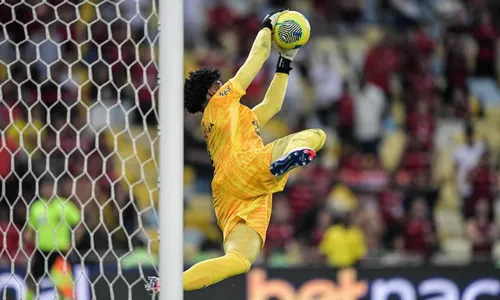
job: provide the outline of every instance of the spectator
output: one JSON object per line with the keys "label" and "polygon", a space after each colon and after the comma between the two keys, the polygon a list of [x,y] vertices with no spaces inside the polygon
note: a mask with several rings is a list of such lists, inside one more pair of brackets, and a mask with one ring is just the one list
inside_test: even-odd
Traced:
{"label": "spectator", "polygon": [[477,203],[481,199],[488,202],[490,208],[493,204],[495,189],[496,174],[491,165],[491,159],[490,152],[486,150],[483,153],[477,166],[468,173],[467,180],[471,185],[471,196],[465,204],[465,214],[466,218],[472,217]]}
{"label": "spectator", "polygon": [[358,196],[360,204],[358,208],[353,213],[354,224],[360,228],[364,234],[367,251],[367,257],[379,257],[382,249],[382,239],[384,232],[384,227],[383,220],[378,207],[378,200],[375,193],[369,192],[371,193],[363,193]]}
{"label": "spectator", "polygon": [[336,6],[334,9],[338,15],[339,21],[344,23],[349,27],[355,27],[362,18],[363,0],[341,0],[334,2]]}
{"label": "spectator", "polygon": [[313,190],[312,186],[314,181],[310,175],[310,170],[304,169],[300,169],[296,174],[296,180],[287,190],[288,197],[290,206],[292,210],[293,214],[293,224],[299,224],[308,213],[311,210],[316,206],[316,199]]}
{"label": "spectator", "polygon": [[467,96],[467,92],[465,89],[457,88],[453,88],[451,91],[451,96],[450,103],[451,107],[449,107],[449,115],[455,118],[460,119],[465,119],[467,120],[470,116],[470,111],[469,113],[470,107],[469,102]]}
{"label": "spectator", "polygon": [[418,50],[420,53],[424,55],[424,57],[429,58],[434,51],[435,50],[435,46],[433,41],[428,34],[426,30],[426,27],[424,23],[420,23],[418,28],[414,31],[410,31],[411,38],[412,42]]}
{"label": "spectator", "polygon": [[457,88],[463,91],[467,89],[468,68],[467,64],[464,39],[457,34],[449,33],[445,40],[446,57],[445,64],[445,76],[447,84],[444,101],[449,104],[454,103],[452,91]]}
{"label": "spectator", "polygon": [[277,195],[273,201],[273,213],[271,217],[271,222],[267,232],[266,250],[266,254],[273,252],[284,252],[286,246],[291,240],[294,234],[294,228],[291,223],[292,217],[292,213],[286,198],[282,195]]}
{"label": "spectator", "polygon": [[327,229],[319,246],[319,250],[326,258],[328,264],[333,267],[340,268],[351,267],[359,263],[365,256],[367,251],[366,246],[365,237],[362,231],[352,223],[352,219],[350,214],[346,214],[342,219],[340,223],[332,226]]}
{"label": "spectator", "polygon": [[358,201],[355,195],[352,191],[348,185],[341,181],[337,182],[336,181],[331,185],[333,186],[328,197],[328,207],[336,214],[344,214],[352,211],[358,206]]}
{"label": "spectator", "polygon": [[408,111],[412,111],[416,110],[415,105],[420,102],[423,101],[427,102],[431,111],[436,106],[435,95],[435,79],[430,70],[430,59],[422,54],[418,53],[416,59],[416,65],[415,70],[406,71],[403,75],[406,83],[405,97],[406,101],[405,105]]}
{"label": "spectator", "polygon": [[28,240],[22,241],[21,229],[14,223],[10,219],[8,206],[0,205],[0,239],[3,243],[0,243],[0,266],[10,267],[11,262],[22,265],[26,263],[31,251],[30,246],[32,246]]}
{"label": "spectator", "polygon": [[[16,150],[15,141],[11,138],[7,136],[5,139],[0,138],[0,178],[3,180],[7,179],[11,173],[12,167],[12,163],[11,159],[12,155]],[[1,131],[0,130],[0,134],[2,134],[3,135]]]}
{"label": "spectator", "polygon": [[478,45],[478,52],[476,62],[476,76],[489,77],[496,79],[496,50],[497,33],[492,23],[491,16],[487,11],[481,13],[480,18],[480,22],[478,26],[474,29],[474,37]]}
{"label": "spectator", "polygon": [[431,181],[431,171],[420,171],[413,173],[410,183],[404,190],[405,201],[405,209],[406,211],[410,208],[411,200],[417,198],[421,198],[425,200],[427,205],[429,209],[433,210],[436,202],[437,202],[439,194],[439,188],[436,188]]}
{"label": "spectator", "polygon": [[236,13],[234,11],[228,3],[226,3],[230,1],[222,0],[217,0],[215,5],[209,10],[208,19],[209,26],[209,30],[216,32],[219,32],[227,30],[230,28],[236,17]]}
{"label": "spectator", "polygon": [[429,214],[427,205],[423,198],[416,198],[412,203],[408,218],[405,225],[404,234],[404,242],[406,251],[410,254],[414,255],[418,255],[426,259],[428,259],[432,253],[435,242],[435,236],[433,223]]}
{"label": "spectator", "polygon": [[72,228],[76,226],[80,221],[80,210],[69,200],[59,197],[53,181],[49,180],[44,180],[40,186],[40,199],[34,202],[30,208],[29,219],[30,230],[35,231],[36,250],[31,267],[32,276],[29,281],[30,293],[36,293],[36,284],[46,275],[46,270],[50,271],[53,265],[61,255],[65,257],[72,248]]}
{"label": "spectator", "polygon": [[436,120],[429,108],[429,105],[424,99],[416,104],[417,108],[416,112],[410,111],[407,114],[407,126],[408,132],[411,136],[411,138],[417,139],[421,147],[421,150],[430,151],[432,147],[436,125]]}
{"label": "spectator", "polygon": [[467,221],[466,228],[466,232],[469,239],[472,244],[472,251],[475,259],[491,259],[493,244],[499,237],[497,229],[490,219],[491,211],[490,201],[484,199],[480,199],[475,204],[473,216]]}
{"label": "spectator", "polygon": [[467,203],[472,193],[472,187],[467,177],[470,171],[476,167],[485,149],[483,142],[474,140],[474,131],[472,126],[469,123],[466,127],[465,136],[465,143],[458,146],[458,147],[453,154],[457,184],[458,189],[462,200],[462,207],[465,207],[465,203]]}
{"label": "spectator", "polygon": [[415,177],[415,175],[421,172],[425,172],[429,171],[431,163],[431,153],[422,149],[423,148],[419,140],[411,137],[407,141],[407,145],[400,162],[401,170],[408,173],[411,179]]}
{"label": "spectator", "polygon": [[382,120],[384,111],[386,104],[386,97],[384,94],[383,90],[376,85],[368,82],[366,82],[361,91],[357,96],[355,100],[354,110],[355,114],[355,137],[360,146],[362,152],[366,154],[371,154],[378,155],[378,149],[382,134]]}
{"label": "spectator", "polygon": [[390,248],[392,245],[394,240],[401,232],[405,210],[404,205],[404,195],[398,188],[395,177],[392,177],[388,186],[379,193],[379,201],[378,205],[385,229],[384,234],[384,240],[386,247]]}
{"label": "spectator", "polygon": [[320,244],[323,239],[324,234],[328,228],[332,225],[333,219],[332,215],[329,209],[323,208],[317,211],[315,223],[310,235],[311,240],[310,241],[311,245],[318,248]]}
{"label": "spectator", "polygon": [[343,79],[341,74],[337,68],[333,64],[330,54],[323,53],[320,58],[319,61],[314,64],[311,70],[311,82],[313,86],[316,113],[322,125],[326,126],[333,123],[332,117],[338,101],[342,95],[342,89]]}
{"label": "spectator", "polygon": [[366,82],[371,83],[379,87],[385,93],[386,97],[390,102],[391,99],[391,79],[394,72],[398,70],[400,63],[400,58],[399,54],[393,46],[394,43],[392,38],[387,34],[375,47],[370,49],[366,55],[363,70]]}
{"label": "spectator", "polygon": [[338,102],[337,117],[336,116],[337,124],[337,132],[339,137],[343,144],[354,145],[354,138],[353,134],[354,124],[354,102],[353,98],[350,93],[349,86],[346,81],[343,86],[343,91]]}

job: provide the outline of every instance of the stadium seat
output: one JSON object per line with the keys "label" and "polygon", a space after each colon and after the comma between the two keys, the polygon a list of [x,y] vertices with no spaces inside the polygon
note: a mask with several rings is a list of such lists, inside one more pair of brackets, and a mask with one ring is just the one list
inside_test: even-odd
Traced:
{"label": "stadium seat", "polygon": [[437,229],[438,237],[441,242],[445,242],[451,239],[463,238],[464,234],[463,219],[459,211],[451,209],[437,209],[434,215]]}
{"label": "stadium seat", "polygon": [[453,151],[448,148],[444,148],[446,149],[441,149],[437,151],[436,159],[434,161],[432,169],[433,169],[433,174],[435,179],[440,182],[445,181],[455,181],[454,174]]}
{"label": "stadium seat", "polygon": [[494,245],[492,253],[493,258],[495,259],[493,260],[500,261],[500,241],[497,241]]}
{"label": "stadium seat", "polygon": [[392,117],[396,125],[403,126],[405,123],[406,119],[406,115],[405,108],[402,102],[397,99],[394,99],[391,109],[392,115]]}
{"label": "stadium seat", "polygon": [[453,181],[445,181],[442,185],[439,195],[439,199],[437,205],[438,208],[453,210],[458,211],[460,207],[460,199],[456,185]]}
{"label": "stadium seat", "polygon": [[470,243],[467,239],[461,238],[454,239],[450,239],[446,241],[441,244],[442,253],[438,254],[433,261],[435,264],[442,265],[451,265],[455,264],[459,265],[468,263],[471,258],[471,250]]}
{"label": "stadium seat", "polygon": [[458,262],[466,263],[470,261],[471,257],[471,247],[470,243],[467,239],[463,238],[452,239],[448,240],[442,244],[442,248],[448,257]]}
{"label": "stadium seat", "polygon": [[398,165],[403,154],[405,146],[406,140],[406,136],[404,132],[400,130],[398,130],[393,133],[385,137],[382,143],[381,148],[381,156],[382,164],[385,170],[393,171]]}

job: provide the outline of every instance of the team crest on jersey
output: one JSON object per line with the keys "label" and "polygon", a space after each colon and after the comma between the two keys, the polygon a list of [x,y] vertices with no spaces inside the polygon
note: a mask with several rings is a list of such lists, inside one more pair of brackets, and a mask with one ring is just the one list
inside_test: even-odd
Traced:
{"label": "team crest on jersey", "polygon": [[231,90],[229,86],[226,88],[226,89],[220,92],[219,93],[220,96],[223,97],[227,95],[230,91]]}

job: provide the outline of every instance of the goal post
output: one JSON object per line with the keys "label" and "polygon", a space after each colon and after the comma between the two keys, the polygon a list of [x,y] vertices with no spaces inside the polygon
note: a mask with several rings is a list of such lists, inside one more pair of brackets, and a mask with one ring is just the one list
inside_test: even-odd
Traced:
{"label": "goal post", "polygon": [[160,247],[161,255],[160,263],[161,285],[161,300],[183,300],[182,278],[183,262],[183,133],[183,53],[184,49],[183,26],[183,0],[170,0],[160,5],[160,58],[160,146],[162,157],[160,161],[160,178],[161,182],[160,189],[160,226],[161,236]]}
{"label": "goal post", "polygon": [[183,0],[45,0],[0,0],[0,147],[0,295],[0,299],[23,299],[34,293],[35,299],[145,299],[149,297],[144,287],[148,276],[162,275],[162,299],[182,300],[183,168],[183,82]]}

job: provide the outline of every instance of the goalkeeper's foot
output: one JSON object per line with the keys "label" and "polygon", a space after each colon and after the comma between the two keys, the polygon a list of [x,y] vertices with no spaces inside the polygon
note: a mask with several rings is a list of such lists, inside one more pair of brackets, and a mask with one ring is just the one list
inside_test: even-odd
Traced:
{"label": "goalkeeper's foot", "polygon": [[145,287],[148,292],[150,295],[153,294],[158,293],[160,290],[160,280],[158,277],[152,276],[148,276],[148,279],[149,283],[145,284]]}
{"label": "goalkeeper's foot", "polygon": [[300,166],[304,166],[308,164],[315,158],[316,154],[315,150],[311,148],[295,148],[275,161],[271,164],[270,169],[271,173],[276,176],[280,176],[293,169]]}

